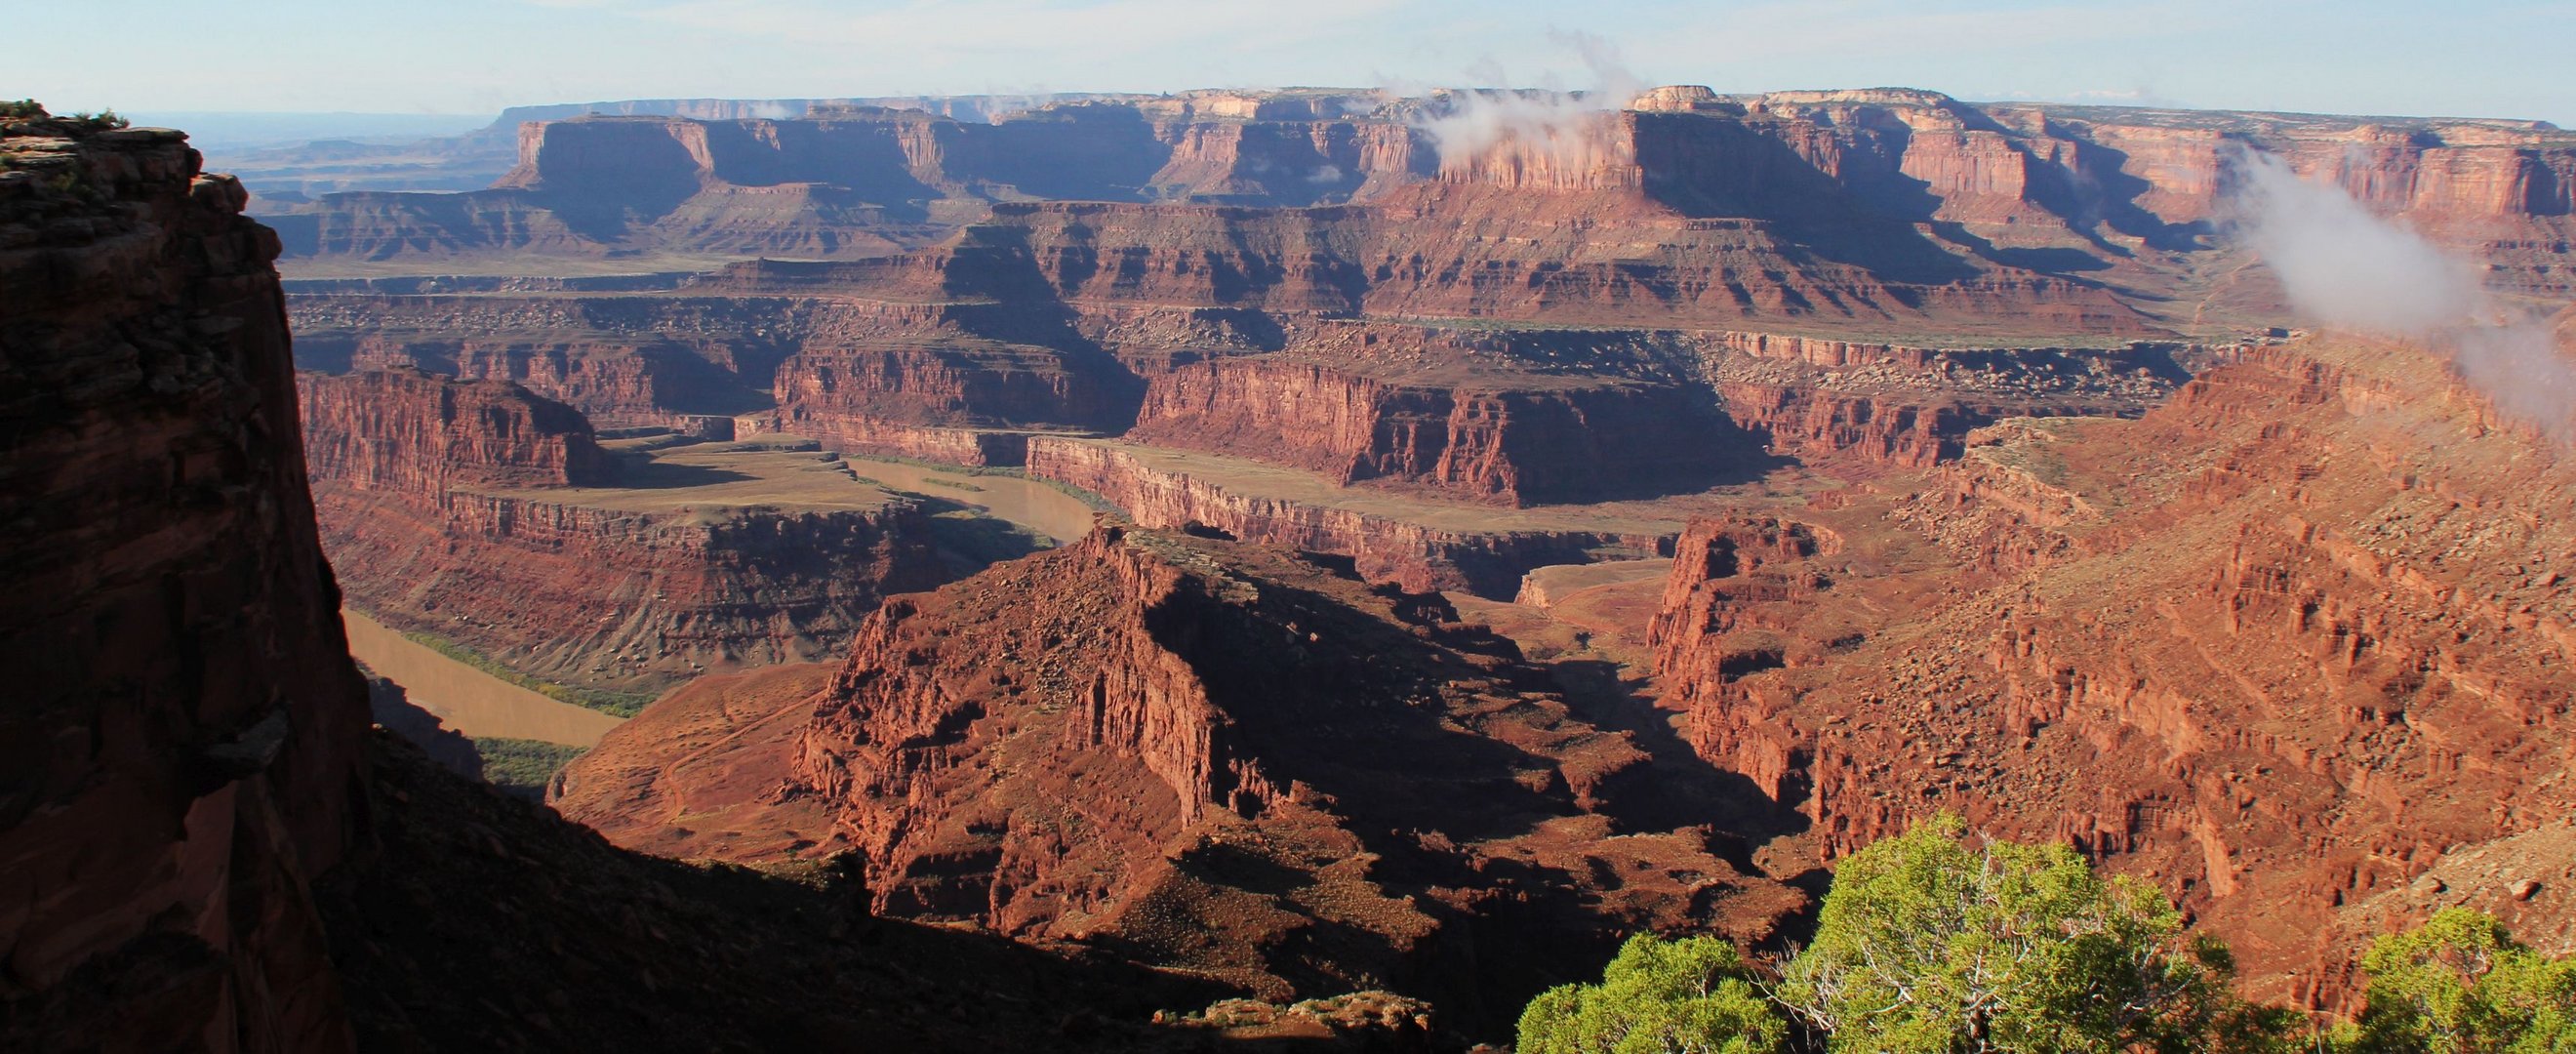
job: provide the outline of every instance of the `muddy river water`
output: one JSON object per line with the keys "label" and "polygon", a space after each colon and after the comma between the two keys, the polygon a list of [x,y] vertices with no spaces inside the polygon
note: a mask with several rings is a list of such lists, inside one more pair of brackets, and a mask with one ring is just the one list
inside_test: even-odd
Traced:
{"label": "muddy river water", "polygon": [[620,718],[553,699],[502,680],[413,641],[358,612],[343,609],[352,654],[382,676],[402,685],[411,701],[437,715],[447,726],[468,736],[529,739],[583,747],[594,745]]}

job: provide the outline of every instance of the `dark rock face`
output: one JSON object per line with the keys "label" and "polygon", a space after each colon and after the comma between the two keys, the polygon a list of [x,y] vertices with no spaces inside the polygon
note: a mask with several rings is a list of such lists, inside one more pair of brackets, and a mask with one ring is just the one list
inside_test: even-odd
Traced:
{"label": "dark rock face", "polygon": [[10,656],[11,703],[0,716],[0,951],[7,961],[0,1048],[271,1051],[347,1049],[350,1034],[306,881],[349,849],[367,692],[349,659],[307,492],[273,234],[240,215],[245,195],[230,178],[199,175],[197,157],[176,133],[32,120],[0,129],[0,362],[0,521],[11,525],[0,588],[0,652]]}
{"label": "dark rock face", "polygon": [[433,762],[466,778],[480,780],[483,772],[483,760],[473,741],[461,733],[446,727],[440,717],[410,700],[406,688],[370,671],[366,671],[371,716],[376,725],[411,743]]}

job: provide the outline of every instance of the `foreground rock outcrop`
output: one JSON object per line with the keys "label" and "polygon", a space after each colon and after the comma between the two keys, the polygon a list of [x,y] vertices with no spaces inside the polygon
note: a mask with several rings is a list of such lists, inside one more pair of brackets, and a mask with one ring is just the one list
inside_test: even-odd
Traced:
{"label": "foreground rock outcrop", "polygon": [[1486,1032],[1507,1024],[1561,961],[1591,961],[1631,929],[1694,927],[1762,940],[1805,895],[1746,869],[1744,835],[1766,821],[1750,799],[1686,771],[1654,774],[1638,741],[1588,722],[1503,640],[1463,625],[1439,599],[1374,588],[1266,547],[1106,527],[1076,546],[998,567],[935,593],[895,599],[862,630],[849,662],[819,696],[793,765],[793,781],[830,803],[837,830],[862,852],[875,905],[886,915],[971,921],[1032,941],[1078,941],[1145,962],[1224,980],[1273,1000],[1380,984],[1427,999]]}
{"label": "foreground rock outcrop", "polygon": [[39,1050],[319,1051],[350,1048],[343,993],[309,890],[310,879],[346,858],[365,810],[358,797],[368,693],[347,655],[307,496],[273,234],[240,215],[246,196],[232,179],[204,174],[179,133],[40,118],[0,118],[0,482],[0,519],[10,523],[10,556],[0,571],[0,650],[11,656],[11,703],[0,717],[0,851],[1,1048]]}

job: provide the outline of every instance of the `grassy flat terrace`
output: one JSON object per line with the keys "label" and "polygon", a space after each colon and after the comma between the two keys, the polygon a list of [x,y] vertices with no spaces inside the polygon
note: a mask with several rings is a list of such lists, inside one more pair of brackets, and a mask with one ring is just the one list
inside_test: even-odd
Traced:
{"label": "grassy flat terrace", "polygon": [[487,254],[461,254],[388,260],[294,257],[278,260],[279,273],[286,279],[402,278],[446,276],[552,278],[638,276],[681,271],[708,272],[751,257],[741,255],[657,252],[620,256],[576,256],[496,252]]}
{"label": "grassy flat terrace", "polygon": [[643,513],[697,513],[704,517],[723,517],[734,510],[759,509],[825,512],[877,510],[898,499],[886,489],[860,481],[847,463],[813,450],[785,450],[750,444],[702,444],[654,448],[650,440],[615,440],[601,444],[618,455],[619,469],[616,486],[487,488],[478,492],[504,494],[567,505]]}
{"label": "grassy flat terrace", "polygon": [[1435,497],[1401,488],[1405,485],[1367,482],[1344,488],[1317,474],[1219,454],[1146,446],[1113,439],[1070,440],[1131,457],[1152,472],[1184,476],[1232,494],[1342,510],[1463,534],[1493,534],[1523,532],[1593,532],[1639,535],[1677,534],[1691,516],[1775,502],[1784,496],[1835,486],[1790,469],[1754,481],[1672,496],[1581,505],[1554,505],[1520,508]]}

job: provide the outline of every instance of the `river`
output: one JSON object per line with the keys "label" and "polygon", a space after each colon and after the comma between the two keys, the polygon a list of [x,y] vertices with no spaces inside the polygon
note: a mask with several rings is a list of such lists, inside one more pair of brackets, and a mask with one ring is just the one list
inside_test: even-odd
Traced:
{"label": "river", "polygon": [[342,609],[352,655],[406,690],[409,700],[440,717],[447,726],[470,737],[518,738],[589,748],[623,719],[550,698],[500,679],[411,640],[356,611]]}

